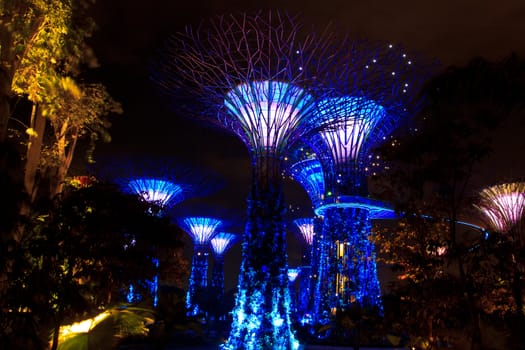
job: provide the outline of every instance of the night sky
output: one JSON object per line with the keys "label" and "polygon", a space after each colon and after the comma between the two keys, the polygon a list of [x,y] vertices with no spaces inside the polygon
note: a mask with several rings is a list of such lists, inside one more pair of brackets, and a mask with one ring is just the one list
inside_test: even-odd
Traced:
{"label": "night sky", "polygon": [[[248,155],[244,145],[234,136],[223,130],[203,125],[174,114],[148,79],[148,66],[153,56],[161,49],[163,40],[171,34],[183,30],[184,26],[197,24],[200,20],[217,14],[262,9],[277,9],[300,15],[305,21],[314,25],[323,26],[330,22],[337,28],[371,39],[384,40],[399,44],[441,62],[443,69],[450,65],[464,65],[473,57],[479,56],[489,60],[500,60],[515,52],[525,58],[525,2],[521,0],[492,1],[484,0],[452,0],[432,1],[410,0],[393,1],[387,0],[327,0],[321,1],[299,0],[272,1],[196,0],[177,1],[161,0],[98,0],[94,12],[98,28],[91,43],[101,65],[93,74],[107,86],[113,97],[122,103],[125,114],[115,117],[111,132],[113,139],[110,144],[99,144],[95,155],[160,155],[168,157],[175,156],[186,162],[211,169],[225,180],[225,185],[206,199],[206,207],[221,206],[219,213],[228,212],[228,217],[243,216],[251,176]],[[496,134],[494,152],[478,170],[473,185],[479,187],[525,174],[525,124],[523,117],[509,119]],[[292,215],[309,215],[307,196],[297,184],[287,181],[285,192],[294,208],[300,205],[300,210]],[[238,243],[226,257],[226,290],[234,287],[240,259],[240,249]],[[289,261],[292,266],[299,264],[298,245],[294,229],[289,238]]]}

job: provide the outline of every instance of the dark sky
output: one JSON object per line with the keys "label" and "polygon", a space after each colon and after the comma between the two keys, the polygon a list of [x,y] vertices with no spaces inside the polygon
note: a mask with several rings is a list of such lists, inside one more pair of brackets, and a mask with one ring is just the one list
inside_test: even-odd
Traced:
{"label": "dark sky", "polygon": [[[115,98],[123,104],[124,114],[115,118],[111,132],[113,136],[112,144],[98,146],[97,154],[153,154],[179,157],[196,165],[209,167],[228,180],[227,185],[208,199],[212,203],[226,203],[231,213],[244,208],[250,177],[249,163],[244,145],[235,137],[226,132],[204,126],[176,115],[168,109],[148,79],[147,65],[167,36],[207,17],[222,13],[271,8],[301,15],[306,22],[322,26],[331,21],[338,28],[372,39],[385,40],[401,44],[409,49],[440,61],[443,66],[465,64],[473,57],[480,56],[490,60],[500,60],[515,51],[523,57],[525,52],[525,2],[521,0],[492,1],[484,0],[450,0],[432,1],[410,0],[393,1],[389,0],[335,0],[313,1],[309,0],[257,1],[235,0],[147,0],[98,0],[95,11],[98,30],[92,39],[92,44],[101,66],[96,72]],[[481,187],[484,180],[488,186],[498,180],[524,174],[525,123],[515,118],[507,122],[497,137],[498,147],[479,172],[484,174],[478,182]],[[287,183],[286,192],[294,206],[305,203],[307,197],[296,184]],[[235,257],[226,261],[226,270],[238,270],[239,245],[230,252]],[[299,263],[298,249],[291,249],[290,265]],[[227,289],[233,287],[236,278],[227,276]],[[294,234],[290,234],[291,245],[297,246]],[[309,208],[301,208],[300,213],[309,213]]]}

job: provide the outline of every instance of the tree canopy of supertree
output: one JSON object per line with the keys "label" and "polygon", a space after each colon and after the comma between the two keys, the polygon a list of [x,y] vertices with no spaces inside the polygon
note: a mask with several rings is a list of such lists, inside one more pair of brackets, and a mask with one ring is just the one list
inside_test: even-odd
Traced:
{"label": "tree canopy of supertree", "polygon": [[321,163],[317,158],[315,153],[308,147],[303,145],[301,145],[289,152],[285,158],[284,174],[300,184],[307,193],[314,209],[318,207],[322,202],[325,193],[324,180],[324,175]]}
{"label": "tree canopy of supertree", "polygon": [[305,242],[308,246],[311,246],[313,242],[314,234],[314,219],[312,218],[301,218],[293,221],[293,222],[299,230]]}
{"label": "tree canopy of supertree", "polygon": [[521,240],[522,245],[524,237],[519,236],[524,234],[522,222],[525,216],[525,182],[514,182],[512,183],[506,183],[493,186],[483,189],[480,194],[480,202],[474,205],[486,218],[492,230],[502,233],[512,233],[518,236],[512,238]]}
{"label": "tree canopy of supertree", "polygon": [[[247,146],[252,160],[253,180],[248,202],[248,220],[242,242],[242,262],[230,336],[223,349],[291,349],[299,346],[291,327],[288,283],[286,274],[287,266],[285,231],[283,218],[284,210],[281,170],[283,157],[288,147],[315,126],[313,110],[316,101],[310,92],[318,82],[317,76],[330,65],[328,38],[303,31],[297,19],[275,12],[260,13],[223,16],[204,23],[195,30],[189,28],[183,33],[173,36],[166,46],[165,53],[152,74],[152,78],[174,99],[192,101],[184,112],[202,116],[237,135]],[[180,102],[182,107],[188,102]]]}
{"label": "tree canopy of supertree", "polygon": [[93,168],[96,177],[103,180],[116,183],[125,192],[141,196],[144,200],[156,206],[159,214],[166,214],[170,209],[191,197],[205,194],[218,187],[218,181],[206,170],[188,166],[179,160],[170,158],[144,155],[146,156],[121,157],[109,157],[103,158],[96,163]]}
{"label": "tree canopy of supertree", "polygon": [[199,314],[201,309],[198,303],[195,299],[197,293],[204,290],[207,286],[208,256],[208,248],[210,241],[217,232],[217,229],[222,225],[222,220],[210,217],[185,217],[178,220],[180,227],[192,238],[194,245],[194,251],[192,259],[192,264],[186,302],[187,310],[189,315],[194,316]]}

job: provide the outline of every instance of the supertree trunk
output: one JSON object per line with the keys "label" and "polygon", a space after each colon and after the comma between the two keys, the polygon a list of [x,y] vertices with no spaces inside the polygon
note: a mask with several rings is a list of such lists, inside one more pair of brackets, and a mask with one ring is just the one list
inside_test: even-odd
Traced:
{"label": "supertree trunk", "polygon": [[330,258],[331,236],[330,232],[323,232],[323,222],[320,218],[316,218],[314,222],[316,237],[314,241],[312,261],[313,261],[313,271],[315,276],[312,300],[312,319],[314,324],[324,324],[329,322],[330,320],[331,305],[329,297],[330,293],[330,286],[334,284],[333,277],[334,274],[331,271]]}
{"label": "supertree trunk", "polygon": [[198,302],[195,297],[201,293],[207,285],[208,256],[207,250],[206,246],[199,245],[195,245],[192,261],[192,267],[187,294],[186,303],[188,315],[194,316],[200,313]]}
{"label": "supertree trunk", "polygon": [[290,297],[288,285],[285,227],[283,216],[285,209],[283,197],[281,178],[279,172],[278,159],[256,159],[254,170],[254,180],[248,201],[248,220],[242,242],[242,263],[239,277],[238,294],[233,312],[233,322],[229,340],[222,349],[294,349],[298,347],[291,328],[290,309]]}
{"label": "supertree trunk", "polygon": [[330,303],[332,308],[345,308],[356,302],[365,308],[382,310],[381,295],[376,266],[374,245],[370,238],[371,232],[371,226],[368,210],[359,208],[343,207],[332,207],[327,209],[323,230],[323,234],[331,237],[332,246],[329,265],[333,274],[330,295],[335,296]]}

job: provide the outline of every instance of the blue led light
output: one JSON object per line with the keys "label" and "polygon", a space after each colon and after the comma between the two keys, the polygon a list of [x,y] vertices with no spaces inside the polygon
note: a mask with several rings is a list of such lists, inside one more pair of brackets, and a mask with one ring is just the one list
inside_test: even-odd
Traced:
{"label": "blue led light", "polygon": [[250,148],[255,149],[268,149],[277,150],[285,146],[291,134],[300,130],[301,123],[305,122],[305,115],[313,108],[313,99],[309,94],[298,87],[288,83],[273,81],[256,81],[238,85],[226,94],[224,104],[231,115],[235,117],[244,132],[243,136],[247,137]]}
{"label": "blue led light", "polygon": [[226,252],[232,245],[236,239],[237,235],[231,233],[221,232],[213,237],[210,242],[215,260],[213,266],[211,286],[213,287],[218,294],[218,299],[223,295],[224,289],[224,256]]}
{"label": "blue led light", "polygon": [[127,185],[132,192],[141,196],[147,201],[161,205],[164,209],[170,207],[182,201],[185,197],[183,188],[178,184],[165,180],[154,178],[137,178],[129,181]]}
{"label": "blue led light", "polygon": [[325,189],[324,174],[321,164],[317,159],[313,158],[314,159],[308,159],[302,160],[294,164],[290,168],[290,174],[294,180],[301,184],[307,193],[314,207],[318,207],[323,199]]}
{"label": "blue led light", "polygon": [[181,226],[192,238],[194,244],[194,248],[190,278],[186,301],[187,310],[189,315],[194,316],[199,314],[200,308],[198,304],[194,301],[196,292],[203,289],[207,286],[208,254],[208,244],[215,234],[217,228],[223,223],[219,219],[207,217],[187,217],[179,220]]}

